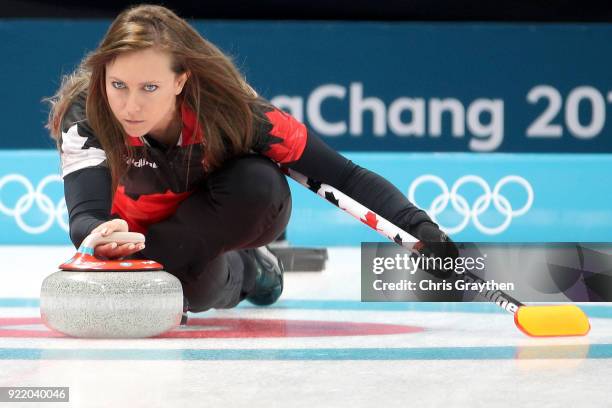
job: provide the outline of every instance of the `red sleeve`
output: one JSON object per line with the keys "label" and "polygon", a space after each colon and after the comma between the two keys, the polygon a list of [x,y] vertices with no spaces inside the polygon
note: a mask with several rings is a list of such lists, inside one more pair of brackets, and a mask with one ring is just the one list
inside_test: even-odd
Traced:
{"label": "red sleeve", "polygon": [[255,150],[268,157],[278,163],[285,164],[294,162],[300,159],[305,149],[307,138],[307,127],[290,115],[280,110],[274,108],[264,113],[268,123],[261,127],[256,136]]}
{"label": "red sleeve", "polygon": [[287,113],[270,106],[264,113],[267,119],[263,126],[259,126],[254,142],[253,149],[277,162],[295,170],[312,179],[334,186],[347,195],[414,235],[416,227],[424,221],[432,222],[428,215],[409,201],[400,190],[381,176],[357,165],[327,145],[318,135]]}

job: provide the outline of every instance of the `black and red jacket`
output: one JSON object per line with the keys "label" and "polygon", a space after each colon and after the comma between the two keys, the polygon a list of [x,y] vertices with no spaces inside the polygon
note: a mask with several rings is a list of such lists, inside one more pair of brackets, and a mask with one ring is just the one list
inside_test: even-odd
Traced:
{"label": "black and red jacket", "polygon": [[[196,116],[185,104],[181,108],[183,128],[176,146],[163,146],[147,135],[129,140],[134,149],[126,174],[122,177],[111,201],[110,172],[106,164],[106,155],[88,122],[85,112],[86,94],[82,92],[71,105],[62,119],[61,155],[66,201],[69,213],[71,239],[76,246],[98,225],[114,217],[119,217],[127,221],[131,231],[145,232],[148,226],[166,218],[175,212],[181,201],[188,197],[207,176],[203,161],[201,145],[203,134],[201,129],[195,129]],[[401,192],[382,177],[355,164],[333,150],[303,124],[285,112],[271,107],[265,114],[267,121],[263,126],[258,127],[251,148],[253,153],[266,156],[275,162],[292,168],[307,176],[333,186],[410,233],[422,221],[431,221],[426,213],[412,205]]]}

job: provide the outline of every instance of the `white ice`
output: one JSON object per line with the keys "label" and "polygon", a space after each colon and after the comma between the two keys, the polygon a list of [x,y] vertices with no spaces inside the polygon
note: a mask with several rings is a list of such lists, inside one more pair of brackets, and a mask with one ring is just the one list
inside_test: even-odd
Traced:
{"label": "white ice", "polygon": [[[191,318],[240,318],[375,323],[417,326],[426,329],[419,333],[379,335],[254,338],[177,338],[126,340],[87,340],[83,339],[0,337],[0,386],[70,386],[70,403],[53,403],[48,406],[101,407],[188,407],[197,406],[260,407],[376,406],[395,407],[498,407],[511,405],[521,407],[602,407],[610,405],[612,318],[591,318],[591,334],[583,338],[532,339],[515,328],[511,315],[502,313],[478,313],[478,304],[472,312],[437,311],[355,310],[333,306],[333,301],[358,301],[360,297],[359,248],[332,248],[327,269],[320,273],[287,273],[282,300],[277,307],[260,308],[248,307],[191,315]],[[38,308],[10,307],[6,299],[38,299],[41,281],[74,252],[71,247],[15,247],[0,247],[0,317],[39,317]],[[125,350],[148,352],[147,359],[69,359],[70,352]],[[303,358],[291,359],[280,352],[277,358],[234,360],[232,352],[293,350],[306,351]],[[189,350],[215,351],[216,360],[190,359]],[[473,350],[474,359],[452,358],[454,350]],[[357,349],[381,351],[365,359],[350,358],[361,354]],[[408,350],[400,359],[382,360],[390,352]],[[309,307],[316,300],[329,301],[332,306],[320,309]],[[512,351],[513,356],[487,355],[501,349]],[[296,299],[308,307],[284,307]],[[33,407],[33,403],[8,403],[10,407]],[[29,359],[14,359],[20,349]],[[422,359],[414,357],[410,350],[424,352]],[[603,359],[592,351],[605,350]],[[59,359],[50,358],[58,351],[63,353]],[[164,356],[165,360],[155,360],[155,353]],[[21,329],[46,329],[35,325]],[[339,357],[345,350],[350,357]]]}

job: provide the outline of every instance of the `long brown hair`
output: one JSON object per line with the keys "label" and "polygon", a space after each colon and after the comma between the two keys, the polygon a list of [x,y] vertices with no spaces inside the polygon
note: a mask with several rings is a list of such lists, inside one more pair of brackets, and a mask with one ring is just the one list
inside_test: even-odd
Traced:
{"label": "long brown hair", "polygon": [[125,157],[132,154],[125,131],[113,115],[108,102],[105,85],[106,65],[123,53],[155,47],[170,54],[172,60],[171,69],[177,74],[188,72],[189,76],[177,100],[192,109],[204,134],[203,147],[206,165],[209,170],[217,168],[230,155],[246,153],[252,144],[256,121],[263,120],[257,105],[265,105],[245,80],[228,56],[204,38],[184,20],[165,7],[154,5],[138,5],[127,9],[117,16],[97,48],[86,56],[75,71],[64,77],[56,95],[45,100],[51,103],[47,127],[55,140],[60,143],[62,118],[73,100],[82,92],[87,92],[86,115],[89,123],[105,151],[113,180],[113,193],[127,165]]}

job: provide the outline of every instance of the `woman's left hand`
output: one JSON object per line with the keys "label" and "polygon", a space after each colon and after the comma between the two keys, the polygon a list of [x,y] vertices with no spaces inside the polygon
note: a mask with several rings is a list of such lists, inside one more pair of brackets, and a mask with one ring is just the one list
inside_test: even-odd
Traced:
{"label": "woman's left hand", "polygon": [[[423,256],[430,257],[440,258],[444,260],[451,257],[454,261],[459,255],[459,250],[453,241],[435,224],[431,222],[424,222],[415,227],[414,234],[420,241],[414,246]],[[454,271],[442,269],[435,269],[425,270],[437,277],[446,278],[451,276]]]}

